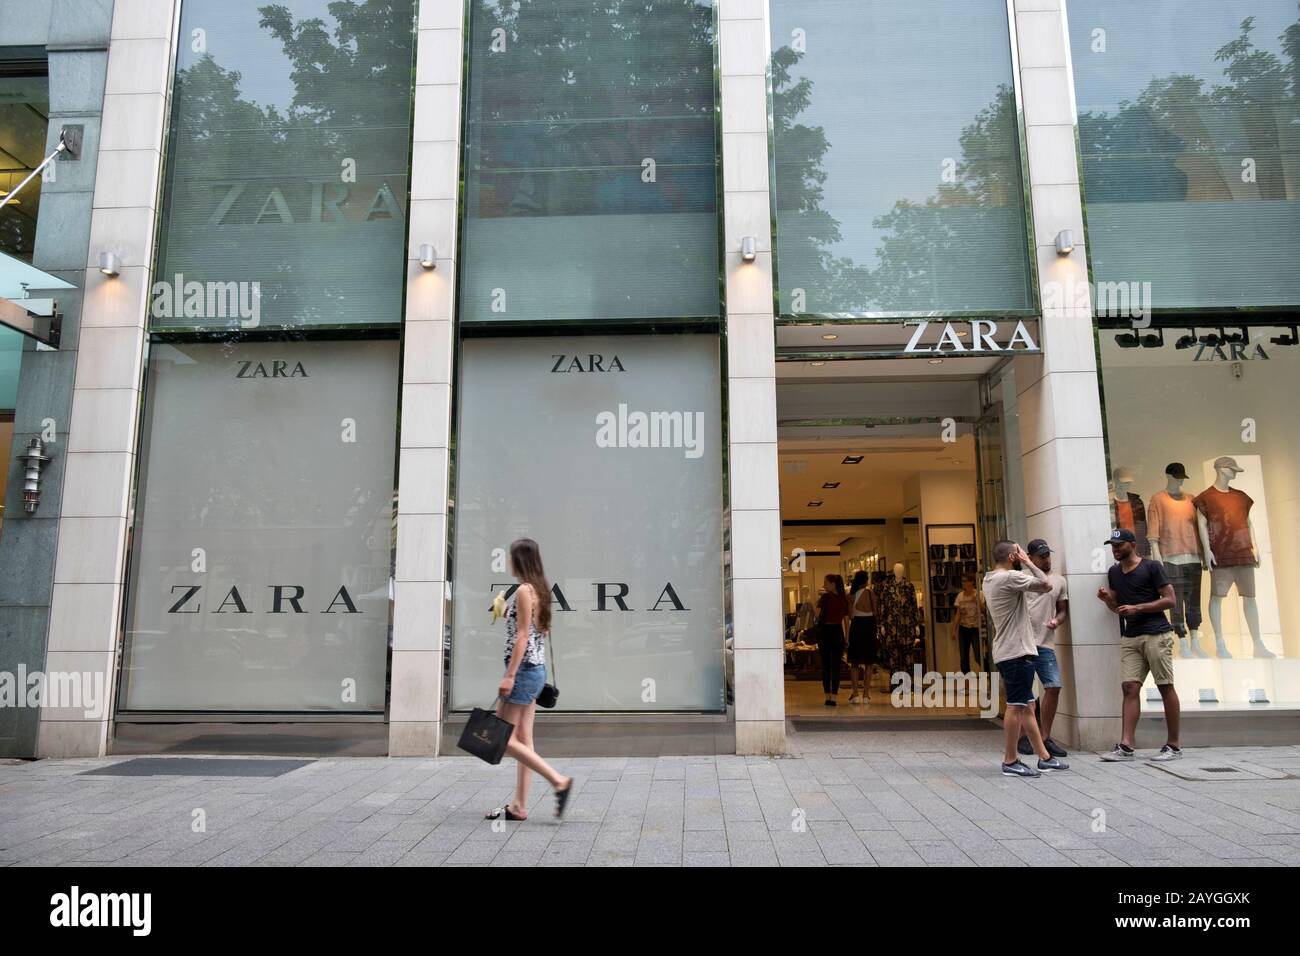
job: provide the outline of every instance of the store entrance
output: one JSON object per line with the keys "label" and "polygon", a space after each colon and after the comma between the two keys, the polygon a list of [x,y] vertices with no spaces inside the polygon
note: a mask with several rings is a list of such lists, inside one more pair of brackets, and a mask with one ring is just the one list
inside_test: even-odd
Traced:
{"label": "store entrance", "polygon": [[[778,447],[782,525],[785,707],[790,720],[964,720],[997,714],[998,702],[989,675],[990,624],[975,602],[992,543],[1024,524],[1023,514],[1007,506],[1021,501],[1019,441],[1013,359],[953,360],[844,358],[789,349],[778,350]],[[848,625],[832,623],[843,611],[837,599],[824,597],[828,575],[842,580],[852,606]],[[843,647],[843,656],[827,668],[826,657]],[[813,327],[797,331],[824,337],[827,328]]]}

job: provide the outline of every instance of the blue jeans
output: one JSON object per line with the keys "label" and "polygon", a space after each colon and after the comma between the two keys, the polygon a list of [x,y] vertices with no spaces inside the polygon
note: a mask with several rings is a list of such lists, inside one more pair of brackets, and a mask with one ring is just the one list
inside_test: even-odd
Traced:
{"label": "blue jeans", "polygon": [[1036,673],[1044,689],[1060,688],[1062,686],[1058,659],[1053,648],[1040,645],[1037,649],[1037,657],[1033,659]]}
{"label": "blue jeans", "polygon": [[545,665],[531,665],[523,664],[516,675],[512,691],[506,702],[513,704],[527,705],[533,703],[537,698],[546,682],[547,670]]}

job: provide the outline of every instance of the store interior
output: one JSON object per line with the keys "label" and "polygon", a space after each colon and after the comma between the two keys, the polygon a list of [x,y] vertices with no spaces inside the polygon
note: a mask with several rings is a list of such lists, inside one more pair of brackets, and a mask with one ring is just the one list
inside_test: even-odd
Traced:
{"label": "store interior", "polygon": [[[1004,523],[1007,516],[997,513],[1005,493],[1002,463],[1006,418],[995,379],[1010,371],[1010,363],[994,359],[928,360],[922,358],[836,359],[834,352],[797,362],[798,348],[788,346],[778,366],[778,448],[782,530],[786,713],[789,718],[927,719],[979,717],[978,700],[917,708],[912,696],[892,692],[891,675],[900,672],[982,673],[988,666],[988,625],[981,627],[980,644],[962,672],[954,605],[963,574],[985,571],[980,522]],[[826,705],[815,626],[816,606],[827,574],[841,575],[847,589],[857,571],[867,571],[875,599],[875,663],[856,674],[869,673],[864,697],[856,696],[849,663],[842,662],[836,706]],[[805,351],[829,335],[852,336],[852,328],[816,326],[780,330],[786,338],[802,337]]]}

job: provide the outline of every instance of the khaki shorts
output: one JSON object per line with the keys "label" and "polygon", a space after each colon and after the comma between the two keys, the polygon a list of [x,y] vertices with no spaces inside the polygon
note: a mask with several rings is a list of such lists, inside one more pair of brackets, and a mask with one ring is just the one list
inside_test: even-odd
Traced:
{"label": "khaki shorts", "polygon": [[1251,565],[1216,567],[1211,570],[1211,581],[1214,597],[1227,597],[1231,589],[1235,583],[1239,597],[1255,597],[1255,568]]}
{"label": "khaki shorts", "polygon": [[1173,671],[1173,659],[1174,631],[1159,634],[1121,637],[1121,681],[1143,683],[1150,672],[1157,686],[1172,684],[1174,680]]}

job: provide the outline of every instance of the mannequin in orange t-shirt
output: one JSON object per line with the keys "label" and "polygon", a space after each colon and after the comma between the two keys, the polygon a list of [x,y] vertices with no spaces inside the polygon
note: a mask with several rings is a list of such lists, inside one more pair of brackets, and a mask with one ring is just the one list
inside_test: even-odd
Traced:
{"label": "mannequin in orange t-shirt", "polygon": [[1232,457],[1224,456],[1214,460],[1215,483],[1194,499],[1204,564],[1211,572],[1212,593],[1208,609],[1209,621],[1215,636],[1218,657],[1230,657],[1222,638],[1222,601],[1235,585],[1253,644],[1253,656],[1258,659],[1275,658],[1275,654],[1263,644],[1260,634],[1259,612],[1255,596],[1255,570],[1260,566],[1260,554],[1254,529],[1249,514],[1254,501],[1245,492],[1230,487],[1230,482],[1243,470]]}
{"label": "mannequin in orange t-shirt", "polygon": [[1147,528],[1152,559],[1162,563],[1175,592],[1176,602],[1171,612],[1171,622],[1180,640],[1182,657],[1207,657],[1200,647],[1202,560],[1193,495],[1183,492],[1183,484],[1189,477],[1182,462],[1171,462],[1165,469],[1166,487],[1152,496],[1147,507]]}

